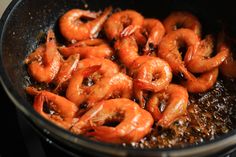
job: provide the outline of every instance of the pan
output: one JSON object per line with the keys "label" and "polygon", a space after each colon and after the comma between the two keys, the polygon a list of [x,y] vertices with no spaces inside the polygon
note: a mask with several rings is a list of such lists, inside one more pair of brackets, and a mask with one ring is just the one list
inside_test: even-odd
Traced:
{"label": "pan", "polygon": [[200,156],[213,155],[221,153],[236,147],[236,128],[228,133],[215,138],[214,140],[204,142],[197,145],[188,145],[182,148],[145,149],[129,147],[125,147],[118,145],[109,144],[93,141],[85,137],[79,135],[75,135],[53,124],[46,120],[33,110],[32,105],[32,100],[25,92],[23,88],[30,84],[28,73],[23,61],[27,54],[36,48],[42,41],[42,37],[49,28],[53,28],[59,41],[64,42],[58,30],[58,20],[67,10],[74,8],[89,9],[97,11],[102,10],[106,7],[111,5],[115,8],[128,9],[134,9],[141,13],[147,17],[157,17],[163,20],[172,10],[181,10],[190,11],[200,18],[205,28],[217,32],[223,23],[227,24],[227,28],[233,38],[236,36],[236,13],[234,8],[233,1],[223,1],[197,0],[188,1],[182,0],[151,1],[147,0],[128,0],[104,0],[100,1],[94,0],[42,0],[38,1],[34,0],[13,0],[4,13],[1,19],[0,28],[0,66],[1,82],[6,92],[15,105],[24,115],[32,125],[32,127],[37,128],[38,132],[46,138],[54,140],[62,144],[64,149],[70,151],[81,152],[96,156],[172,156]]}

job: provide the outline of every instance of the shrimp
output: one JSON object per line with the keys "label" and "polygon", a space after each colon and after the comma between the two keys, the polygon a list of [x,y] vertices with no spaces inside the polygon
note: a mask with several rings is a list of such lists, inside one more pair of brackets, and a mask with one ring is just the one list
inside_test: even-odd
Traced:
{"label": "shrimp", "polygon": [[[188,64],[192,57],[196,52],[199,44],[199,39],[197,35],[192,31],[191,30],[182,28],[167,34],[162,40],[159,45],[158,57],[159,57],[167,61],[175,74],[182,73],[185,77],[185,78],[189,80],[193,80],[195,78],[186,68],[184,64],[184,63]],[[178,50],[184,43],[188,45],[186,54],[184,58],[184,62],[182,61],[181,52]]]}
{"label": "shrimp", "polygon": [[[98,34],[102,28],[104,23],[108,17],[112,10],[112,7],[109,7],[104,10],[104,12],[98,17],[97,18],[98,13],[91,12],[86,10],[77,9],[73,9],[67,12],[61,17],[59,21],[59,25],[60,31],[65,38],[69,41],[73,41],[74,40],[78,41],[87,39],[92,38],[96,38]],[[91,18],[94,19],[94,20],[84,23],[79,19],[83,18],[83,17],[87,18]]]}
{"label": "shrimp", "polygon": [[118,52],[118,57],[119,55],[120,60],[126,67],[130,67],[135,60],[139,57],[138,50],[138,46],[134,36],[126,36],[128,37],[124,37],[117,41],[114,46],[116,51]]}
{"label": "shrimp", "polygon": [[219,69],[218,71],[218,67],[216,68],[215,68],[207,72],[203,73],[197,78],[196,78],[193,80],[191,80],[183,81],[182,84],[186,89],[187,87],[188,92],[194,93],[198,93],[205,92],[210,89],[214,85],[217,80]]}
{"label": "shrimp", "polygon": [[[35,98],[33,106],[35,110],[36,111],[45,118],[66,129],[68,129],[72,126],[73,120],[76,116],[77,110],[78,112],[78,108],[75,104],[63,97],[47,91],[46,90],[38,91],[36,88],[32,87],[27,87],[26,90],[27,93],[31,95],[35,95]],[[47,103],[47,107],[55,112],[54,114],[50,114],[45,112],[44,108],[44,104],[45,100]]]}
{"label": "shrimp", "polygon": [[226,46],[222,44],[218,51],[218,53],[213,57],[209,58],[210,55],[213,51],[213,37],[210,35],[209,35],[203,40],[202,40],[197,51],[196,52],[192,57],[192,59],[188,62],[187,66],[186,64],[188,70],[194,73],[201,73],[206,72],[217,67],[221,65],[226,58],[227,58],[229,54],[229,50]]}
{"label": "shrimp", "polygon": [[143,23],[143,16],[137,12],[133,10],[125,10],[123,11],[117,12],[111,15],[107,20],[104,25],[104,30],[106,35],[109,40],[117,40],[121,37],[128,36],[135,32],[137,29],[141,28],[141,27]]}
{"label": "shrimp", "polygon": [[92,87],[91,93],[89,94],[88,99],[87,101],[89,105],[88,108],[92,106],[95,102],[97,102],[101,100],[106,100],[110,98],[131,98],[132,94],[133,87],[133,83],[132,79],[128,76],[122,73],[118,73],[113,76],[109,77],[106,77],[102,79]]}
{"label": "shrimp", "polygon": [[[66,97],[77,105],[80,106],[81,104],[86,102],[91,91],[93,86],[100,80],[105,77],[109,77],[119,72],[119,69],[117,65],[111,61],[106,59],[93,58],[90,58],[82,60],[81,61],[78,65],[77,70],[73,73],[72,77],[69,82],[68,87],[66,91]],[[87,85],[83,85],[84,80],[86,80],[86,77],[91,83]]]}
{"label": "shrimp", "polygon": [[58,73],[53,81],[57,86],[55,90],[59,89],[64,83],[70,79],[72,74],[75,70],[76,69],[79,62],[80,56],[79,54],[75,54],[70,56],[69,55],[68,59],[63,62]]}
{"label": "shrimp", "polygon": [[[128,99],[124,98],[118,99],[113,99],[102,101],[98,103],[94,106],[80,118],[78,122],[71,128],[71,131],[76,134],[84,134],[88,136],[91,136],[97,140],[100,141],[112,143],[135,142],[139,141],[142,138],[149,133],[153,124],[153,119],[150,113],[142,109],[134,102]],[[104,126],[109,122],[118,122],[119,124],[113,127],[109,126]]]}
{"label": "shrimp", "polygon": [[161,59],[156,57],[142,56],[144,57],[148,60],[140,66],[137,71],[137,74],[135,74],[134,78],[134,93],[136,98],[138,99],[141,106],[144,107],[145,101],[143,97],[143,91],[145,90],[147,91],[158,92],[164,89],[168,86],[172,79],[172,74],[171,69],[168,63]]}
{"label": "shrimp", "polygon": [[167,33],[169,33],[176,30],[180,28],[187,28],[193,30],[195,34],[197,34],[200,38],[201,34],[201,25],[197,17],[188,12],[176,11],[177,12],[172,12],[164,21],[163,23]]}
{"label": "shrimp", "polygon": [[[183,87],[179,85],[174,84],[170,84],[167,88],[167,89],[162,92],[153,94],[151,98],[149,100],[147,104],[147,109],[152,115],[155,121],[158,121],[158,125],[159,125],[166,128],[179,118],[186,115],[187,114],[188,94],[187,90]],[[164,110],[162,113],[159,109],[159,106],[163,104],[160,103],[164,100],[168,100]]]}
{"label": "shrimp", "polygon": [[165,33],[165,29],[162,23],[157,19],[147,18],[148,19],[144,19],[143,26],[144,32],[147,32],[147,40],[145,46],[143,50],[145,53],[146,54],[150,53],[152,50],[156,49],[157,45],[159,44]]}
{"label": "shrimp", "polygon": [[112,49],[106,41],[101,39],[86,39],[88,40],[84,40],[71,45],[72,46],[66,47],[60,47],[59,50],[62,54],[62,55],[67,57],[73,54],[80,54],[80,55],[82,59],[87,58],[97,57],[100,58],[110,58],[114,53],[113,49]]}
{"label": "shrimp", "polygon": [[[46,41],[45,46],[41,46],[31,55],[24,61],[29,64],[28,67],[29,72],[33,78],[39,82],[43,82],[48,83],[52,81],[54,79],[60,68],[61,62],[61,57],[59,51],[58,53],[55,37],[54,32],[51,30],[48,31],[48,32]],[[35,57],[39,55],[42,57]],[[30,61],[32,58],[32,62]]]}
{"label": "shrimp", "polygon": [[168,63],[161,59],[157,57],[153,57],[145,56],[147,59],[147,61],[139,68],[136,76],[134,81],[134,85],[140,89],[151,90],[149,91],[157,92],[163,89],[171,82],[172,78],[172,74],[171,69]]}

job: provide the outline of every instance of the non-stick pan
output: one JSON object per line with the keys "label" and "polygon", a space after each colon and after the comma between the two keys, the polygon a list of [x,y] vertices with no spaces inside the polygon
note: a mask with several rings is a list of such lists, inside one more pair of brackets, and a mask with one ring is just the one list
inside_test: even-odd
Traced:
{"label": "non-stick pan", "polygon": [[205,30],[217,32],[222,24],[226,24],[228,30],[230,35],[235,36],[236,28],[236,13],[233,1],[189,0],[167,0],[163,1],[135,0],[63,0],[13,0],[6,10],[1,20],[0,29],[0,64],[1,82],[5,90],[18,109],[23,113],[32,125],[39,130],[45,137],[59,142],[64,145],[67,150],[78,152],[82,151],[97,156],[105,155],[110,156],[187,156],[201,156],[218,153],[236,147],[236,129],[213,140],[196,145],[188,145],[183,148],[153,149],[137,149],[130,147],[123,147],[119,145],[106,144],[93,141],[81,136],[74,135],[67,131],[60,128],[46,120],[33,110],[32,105],[32,100],[25,92],[23,88],[29,84],[29,77],[23,61],[26,55],[34,49],[42,42],[42,38],[50,27],[56,32],[59,42],[63,40],[58,30],[58,20],[60,16],[68,10],[74,8],[90,9],[96,11],[101,10],[110,5],[116,8],[126,9],[127,8],[136,10],[147,17],[156,17],[162,20],[165,17],[173,10],[182,10],[189,11],[199,17]]}

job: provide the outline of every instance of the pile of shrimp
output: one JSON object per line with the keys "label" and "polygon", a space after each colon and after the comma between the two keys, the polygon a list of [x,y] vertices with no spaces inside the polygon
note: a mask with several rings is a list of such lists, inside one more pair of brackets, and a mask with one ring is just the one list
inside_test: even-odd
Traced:
{"label": "pile of shrimp", "polygon": [[[59,20],[59,30],[67,42],[63,45],[58,43],[52,29],[48,30],[45,43],[41,45],[26,57],[25,61],[31,78],[39,83],[49,85],[44,88],[33,85],[26,87],[26,92],[34,97],[33,108],[46,119],[75,134],[81,134],[98,141],[121,144],[125,143],[138,142],[158,127],[167,128],[180,119],[188,118],[189,93],[203,93],[211,89],[218,80],[219,68],[224,76],[236,78],[235,64],[229,45],[223,32],[216,38],[212,35],[206,35],[203,39],[201,24],[197,17],[188,12],[177,11],[172,13],[162,21],[155,18],[147,18],[134,10],[124,10],[113,12],[112,7],[108,7],[102,12],[93,12],[88,10],[74,9],[67,11]],[[182,47],[186,47],[186,52],[181,52]],[[217,49],[214,56],[210,55]]]}

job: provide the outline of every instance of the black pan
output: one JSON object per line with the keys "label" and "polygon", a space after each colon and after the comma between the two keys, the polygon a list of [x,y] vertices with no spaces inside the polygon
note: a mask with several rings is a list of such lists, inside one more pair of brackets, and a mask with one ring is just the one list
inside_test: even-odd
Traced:
{"label": "black pan", "polygon": [[58,35],[58,39],[63,40],[59,34],[57,26],[57,21],[60,16],[68,10],[74,8],[80,8],[84,9],[86,3],[91,10],[101,10],[110,5],[123,9],[127,8],[136,10],[147,17],[157,17],[161,20],[174,10],[182,10],[189,11],[199,17],[204,29],[216,32],[219,30],[222,24],[226,25],[230,35],[235,36],[236,29],[236,23],[234,22],[236,18],[236,13],[233,0],[231,1],[223,0],[225,1],[195,0],[188,1],[186,0],[171,0],[159,1],[137,0],[70,0],[13,0],[6,10],[1,20],[0,29],[0,64],[1,82],[5,90],[18,109],[26,116],[30,123],[42,133],[45,137],[59,142],[63,145],[65,149],[72,151],[81,151],[98,156],[102,155],[113,156],[200,156],[218,153],[236,147],[236,129],[209,142],[205,142],[198,145],[189,145],[183,148],[155,149],[136,149],[128,147],[125,148],[121,146],[96,142],[81,136],[76,136],[67,131],[60,128],[46,120],[33,110],[32,105],[32,101],[24,91],[24,87],[28,85],[28,76],[26,68],[23,62],[25,56],[39,44],[42,42],[41,39],[50,26],[52,27]]}

